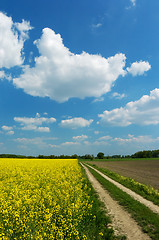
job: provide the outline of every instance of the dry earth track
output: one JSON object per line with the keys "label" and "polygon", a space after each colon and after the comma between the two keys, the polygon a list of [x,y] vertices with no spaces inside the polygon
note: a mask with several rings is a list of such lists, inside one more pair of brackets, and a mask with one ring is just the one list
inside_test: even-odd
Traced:
{"label": "dry earth track", "polygon": [[159,206],[156,205],[151,202],[152,201],[147,200],[138,194],[134,192],[128,188],[125,187],[121,184],[108,177],[107,176],[96,169],[86,164],[88,166],[94,170],[107,180],[114,184],[115,185],[123,191],[130,195],[133,198],[143,204],[147,207],[152,211],[155,213],[159,214]]}
{"label": "dry earth track", "polygon": [[81,162],[81,164],[85,170],[89,180],[91,183],[96,192],[99,194],[99,197],[102,202],[104,202],[106,208],[108,212],[108,214],[110,214],[112,218],[112,226],[114,229],[116,233],[126,235],[127,239],[130,240],[135,240],[133,239],[142,240],[150,240],[149,236],[142,232],[141,228],[139,227],[135,221],[131,218],[130,214],[123,209],[116,201],[111,198],[108,192],[107,192],[90,172],[86,166],[84,166]]}

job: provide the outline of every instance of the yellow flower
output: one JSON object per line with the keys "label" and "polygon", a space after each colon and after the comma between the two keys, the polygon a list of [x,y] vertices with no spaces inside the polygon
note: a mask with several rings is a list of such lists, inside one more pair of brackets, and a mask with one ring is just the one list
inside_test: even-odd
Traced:
{"label": "yellow flower", "polygon": [[[87,192],[89,189],[82,176],[81,168],[78,164],[78,159],[59,159],[55,160],[51,159],[0,159],[0,176],[2,180],[0,183],[0,211],[2,214],[1,228],[2,232],[0,239],[44,239],[49,236],[49,239],[80,239],[78,226],[83,223],[83,217],[87,216],[91,216],[92,206],[93,202],[89,201],[90,197]],[[83,235],[83,239],[87,239],[87,235]]]}

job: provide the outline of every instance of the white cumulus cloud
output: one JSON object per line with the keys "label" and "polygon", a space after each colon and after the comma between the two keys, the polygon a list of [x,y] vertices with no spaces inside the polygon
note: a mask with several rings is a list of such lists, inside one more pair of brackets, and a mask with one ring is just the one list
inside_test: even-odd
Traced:
{"label": "white cumulus cloud", "polygon": [[0,79],[6,78],[5,77],[5,72],[4,71],[0,71]]}
{"label": "white cumulus cloud", "polygon": [[9,17],[3,13],[1,11],[0,14],[0,68],[10,68],[17,65],[21,65],[23,63],[24,59],[22,56],[23,47],[25,41],[28,36],[28,31],[33,28],[31,27],[29,22],[23,20],[23,22],[21,23],[14,23],[11,17]]}
{"label": "white cumulus cloud", "polygon": [[92,28],[98,28],[102,27],[102,23],[98,23],[96,24],[92,24]]}
{"label": "white cumulus cloud", "polygon": [[110,111],[105,111],[101,114],[97,115],[101,118],[100,123],[113,125],[116,126],[127,126],[132,124],[143,125],[149,125],[153,124],[154,125],[159,124],[159,89],[156,88],[150,92],[150,95],[146,95],[142,96],[139,100],[133,102],[133,101],[126,104],[125,107],[117,108]]}
{"label": "white cumulus cloud", "polygon": [[0,71],[0,80],[7,79],[7,80],[11,80],[11,76],[10,75],[5,73],[5,71]]}
{"label": "white cumulus cloud", "polygon": [[38,146],[39,147],[40,147],[45,144],[42,138],[37,138],[39,137],[35,138],[17,138],[13,140],[15,141],[22,144],[26,145],[31,144],[29,145],[33,145],[33,144]]}
{"label": "white cumulus cloud", "polygon": [[18,122],[19,123],[20,123],[22,131],[23,130],[33,130],[41,132],[48,132],[51,130],[47,127],[44,127],[41,125],[46,124],[50,124],[56,122],[56,119],[52,117],[50,118],[42,117],[41,118],[39,113],[37,113],[35,118],[31,117],[32,118],[26,117],[14,117],[14,121]]}
{"label": "white cumulus cloud", "polygon": [[159,138],[153,138],[150,136],[145,136],[147,135],[142,136],[138,136],[136,137],[133,135],[128,135],[128,138],[121,138],[117,137],[111,140],[113,141],[121,144],[130,143],[150,143],[154,142],[159,141]]}
{"label": "white cumulus cloud", "polygon": [[100,102],[104,101],[104,97],[100,97],[95,99],[91,102],[93,103]]}
{"label": "white cumulus cloud", "polygon": [[14,131],[12,130],[10,131],[9,131],[5,134],[10,135],[14,135]]}
{"label": "white cumulus cloud", "polygon": [[36,130],[36,131],[41,132],[50,132],[50,128],[48,127],[38,127]]}
{"label": "white cumulus cloud", "polygon": [[42,125],[44,123],[51,123],[56,122],[56,119],[52,117],[50,118],[40,117],[36,118],[38,117],[33,118],[31,117],[32,118],[24,117],[14,117],[14,119],[15,121],[20,123],[22,125],[29,125],[33,124],[38,125]]}
{"label": "white cumulus cloud", "polygon": [[125,97],[125,94],[124,93],[122,94],[115,92],[112,94],[112,98],[113,97],[117,99],[121,99]]}
{"label": "white cumulus cloud", "polygon": [[143,74],[151,69],[151,64],[150,66],[149,62],[143,61],[139,61],[141,62],[135,62],[131,64],[130,68],[128,67],[127,66],[127,71],[134,76],[140,75],[144,75]]}
{"label": "white cumulus cloud", "polygon": [[35,58],[35,66],[31,68],[29,66],[23,69],[23,73],[17,78],[13,79],[13,83],[17,88],[21,88],[28,94],[35,96],[46,97],[46,96],[59,102],[64,102],[71,98],[76,97],[82,99],[86,97],[95,97],[97,98],[106,93],[109,92],[114,83],[120,75],[124,76],[127,72],[124,70],[126,58],[124,54],[120,53],[108,58],[107,59],[99,55],[92,55],[83,51],[81,54],[75,54],[71,52],[68,48],[64,46],[63,41],[60,34],[57,34],[52,30],[48,28],[45,28],[40,39],[34,42],[39,50],[40,56]]}
{"label": "white cumulus cloud", "polygon": [[4,125],[1,127],[4,131],[9,131],[13,129],[13,127]]}
{"label": "white cumulus cloud", "polygon": [[58,148],[59,146],[54,144],[50,144],[48,145],[52,148]]}
{"label": "white cumulus cloud", "polygon": [[21,35],[20,36],[23,40],[28,38],[29,37],[28,33],[30,29],[31,30],[34,28],[32,27],[31,26],[29,21],[25,21],[24,18],[21,23],[16,23],[14,24],[17,29],[20,33]]}
{"label": "white cumulus cloud", "polygon": [[1,127],[4,132],[5,130],[5,134],[8,135],[13,135],[14,134],[13,127],[4,125]]}
{"label": "white cumulus cloud", "polygon": [[112,137],[108,135],[107,136],[103,136],[98,139],[99,140],[105,141],[106,140],[107,141],[112,139]]}
{"label": "white cumulus cloud", "polygon": [[98,141],[98,140],[94,142],[93,141],[92,145],[100,146],[105,145],[106,146],[110,145],[108,141]]}
{"label": "white cumulus cloud", "polygon": [[75,118],[64,120],[61,121],[60,126],[68,128],[77,129],[75,128],[85,127],[89,126],[93,121],[92,119],[88,120],[85,119],[81,117],[76,117],[78,118]]}
{"label": "white cumulus cloud", "polygon": [[88,136],[86,135],[83,135],[79,136],[74,136],[73,139],[78,141],[82,141],[88,138]]}
{"label": "white cumulus cloud", "polygon": [[136,0],[130,0],[133,6],[136,6]]}
{"label": "white cumulus cloud", "polygon": [[75,145],[79,145],[81,143],[77,142],[65,142],[60,145],[64,146]]}
{"label": "white cumulus cloud", "polygon": [[11,79],[11,75],[6,73],[4,72],[6,71],[0,71],[0,80],[7,79],[9,82]]}

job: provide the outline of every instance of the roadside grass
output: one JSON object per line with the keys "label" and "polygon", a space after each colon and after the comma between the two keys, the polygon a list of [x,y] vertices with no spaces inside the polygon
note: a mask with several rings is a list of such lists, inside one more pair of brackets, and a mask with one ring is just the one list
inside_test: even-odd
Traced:
{"label": "roadside grass", "polygon": [[151,186],[146,185],[138,182],[131,178],[122,176],[118,174],[107,169],[100,168],[94,164],[89,164],[98,170],[105,174],[109,177],[118,182],[124,186],[130,189],[140,195],[146,199],[151,201],[155,204],[159,206],[159,191],[158,191]]}
{"label": "roadside grass", "polygon": [[[86,219],[86,222],[83,222],[81,227],[87,236],[87,239],[90,240],[94,240],[92,239],[99,240],[124,240],[127,238],[124,235],[116,236],[113,229],[109,227],[110,222],[111,224],[111,220],[107,213],[103,203],[99,200],[99,197],[93,188],[89,180],[88,179],[86,174],[83,168],[81,168],[82,174],[85,179],[85,183],[88,187],[86,190],[91,197],[92,205],[92,215],[95,216],[93,222]],[[89,239],[88,237],[89,235]]]}
{"label": "roadside grass", "polygon": [[88,167],[90,171],[103,186],[110,194],[112,198],[116,200],[121,205],[126,209],[142,228],[143,232],[147,233],[153,240],[158,240],[159,238],[159,215],[154,213],[148,208],[142,204],[132,198],[126,193],[124,192],[104,178],[94,170]]}

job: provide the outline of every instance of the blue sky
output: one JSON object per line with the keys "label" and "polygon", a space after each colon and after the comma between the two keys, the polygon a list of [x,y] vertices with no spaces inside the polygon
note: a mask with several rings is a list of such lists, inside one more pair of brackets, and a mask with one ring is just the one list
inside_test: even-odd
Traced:
{"label": "blue sky", "polygon": [[21,1],[2,0],[0,4],[0,153],[9,153],[31,155],[43,154],[48,155],[72,154],[76,153],[80,155],[89,154],[96,154],[101,151],[106,155],[121,154],[126,155],[142,150],[159,149],[159,91],[158,80],[159,70],[158,66],[159,60],[159,4],[157,0],[152,1],[144,0],[98,0],[94,1],[86,0],[77,1],[69,0]]}

